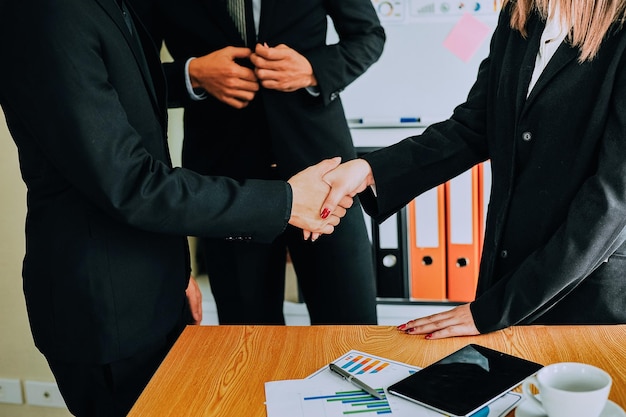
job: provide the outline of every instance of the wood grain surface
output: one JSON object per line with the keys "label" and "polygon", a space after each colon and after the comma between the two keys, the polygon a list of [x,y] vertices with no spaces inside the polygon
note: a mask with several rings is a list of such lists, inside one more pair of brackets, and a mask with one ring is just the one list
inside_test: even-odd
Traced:
{"label": "wood grain surface", "polygon": [[423,367],[470,343],[478,344],[544,364],[569,361],[588,363],[605,369],[613,378],[613,385],[609,398],[626,409],[626,325],[612,326],[527,326],[513,327],[486,335],[438,340],[426,340],[421,336],[410,336],[398,331],[392,326],[191,326],[187,327],[129,414],[130,417],[202,416],[239,417],[266,417],[264,385],[266,381],[304,378],[351,349]]}

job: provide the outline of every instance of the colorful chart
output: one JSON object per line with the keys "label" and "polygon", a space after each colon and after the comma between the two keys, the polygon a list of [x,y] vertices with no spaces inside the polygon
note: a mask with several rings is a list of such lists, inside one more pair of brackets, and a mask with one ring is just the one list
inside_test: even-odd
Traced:
{"label": "colorful chart", "polygon": [[390,363],[369,356],[361,355],[348,355],[335,363],[345,370],[356,375],[370,373],[378,373],[387,367]]}
{"label": "colorful chart", "polygon": [[[311,396],[302,398],[304,401],[319,402],[325,402],[325,405],[335,408],[341,407],[341,415],[364,414],[375,414],[380,415],[393,413],[386,399],[380,400],[360,390],[355,391],[341,391],[331,395]],[[378,391],[384,393],[381,387]]]}

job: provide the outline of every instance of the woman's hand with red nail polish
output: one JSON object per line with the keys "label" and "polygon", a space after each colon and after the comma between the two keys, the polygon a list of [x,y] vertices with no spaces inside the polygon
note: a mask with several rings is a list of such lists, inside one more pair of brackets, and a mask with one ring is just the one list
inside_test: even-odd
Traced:
{"label": "woman's hand with red nail polish", "polygon": [[425,338],[431,340],[450,337],[476,335],[480,334],[475,325],[470,308],[470,304],[464,304],[447,311],[412,320],[406,323],[404,328],[407,334],[416,335],[426,335]]}
{"label": "woman's hand with red nail polish", "polygon": [[341,161],[340,157],[325,160],[300,172],[292,177],[288,181],[292,191],[292,204],[289,224],[301,228],[305,239],[316,238],[323,234],[330,234],[339,223],[341,218],[347,213],[345,205],[350,206],[352,202],[352,198],[342,199],[342,204],[332,208],[321,208],[330,191],[330,187],[322,178],[327,172],[337,167]]}

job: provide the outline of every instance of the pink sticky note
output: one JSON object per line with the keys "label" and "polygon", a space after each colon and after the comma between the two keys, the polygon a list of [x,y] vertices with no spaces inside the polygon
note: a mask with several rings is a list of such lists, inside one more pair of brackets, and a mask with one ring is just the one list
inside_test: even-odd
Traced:
{"label": "pink sticky note", "polygon": [[465,62],[469,61],[479,48],[484,40],[489,34],[491,30],[488,26],[468,13],[465,13],[460,19],[444,41],[443,45],[462,60]]}

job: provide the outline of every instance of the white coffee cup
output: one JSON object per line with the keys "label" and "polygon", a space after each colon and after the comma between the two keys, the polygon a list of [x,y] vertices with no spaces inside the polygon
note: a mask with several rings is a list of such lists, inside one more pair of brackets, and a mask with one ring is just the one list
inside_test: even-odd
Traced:
{"label": "white coffee cup", "polygon": [[[609,374],[600,368],[587,364],[571,362],[562,362],[545,366],[534,375],[527,378],[522,384],[522,390],[527,401],[535,403],[539,407],[544,410],[548,417],[599,417],[607,402],[612,380]],[[539,398],[535,397],[531,391],[533,385],[539,390]]]}

